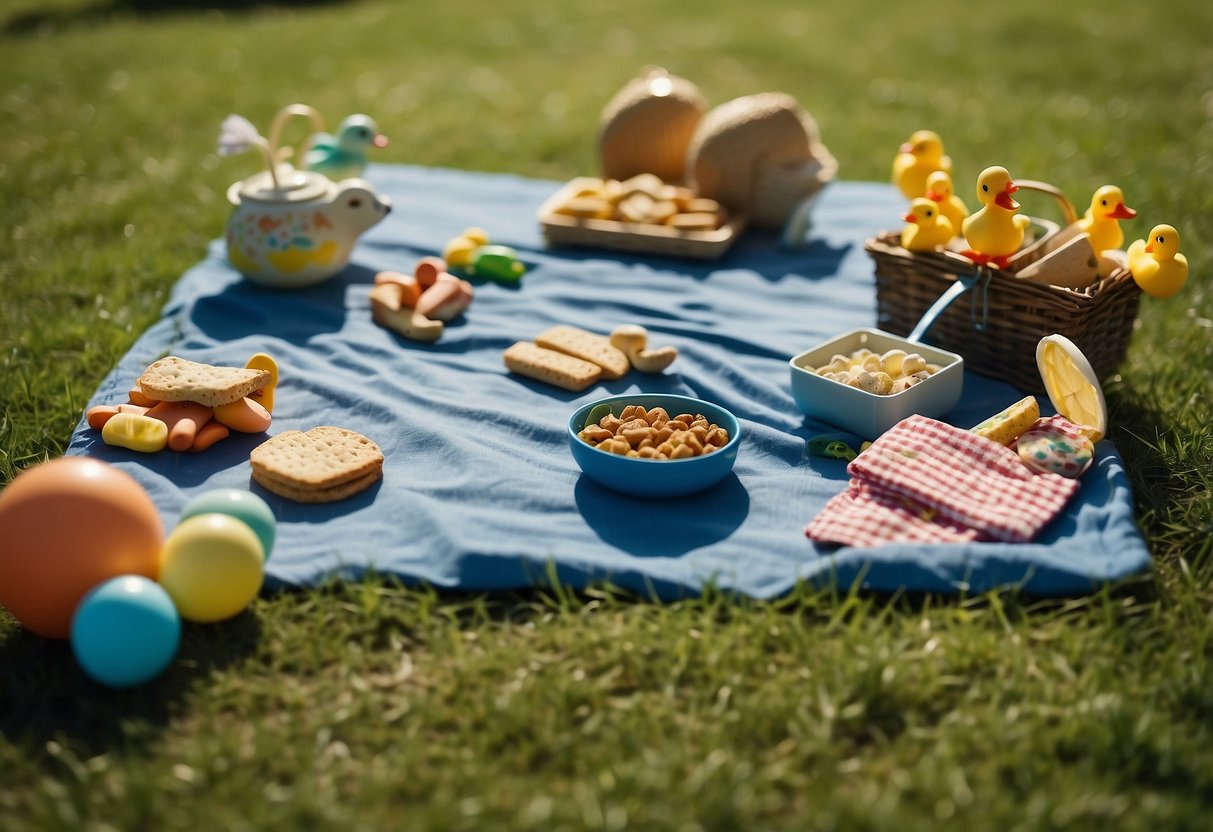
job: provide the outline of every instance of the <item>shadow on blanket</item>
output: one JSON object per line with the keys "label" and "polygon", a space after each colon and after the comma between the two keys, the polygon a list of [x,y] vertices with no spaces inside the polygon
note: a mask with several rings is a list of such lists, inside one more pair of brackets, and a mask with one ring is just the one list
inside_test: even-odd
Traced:
{"label": "shadow on blanket", "polygon": [[[574,498],[578,509],[589,526],[604,541],[636,557],[677,557],[725,539],[739,527],[749,513],[750,501],[748,492],[735,474],[731,474],[719,484],[700,493],[674,499],[658,499],[627,496],[598,485],[585,476],[579,477],[574,490]],[[687,522],[689,516],[697,518],[695,523]]]}

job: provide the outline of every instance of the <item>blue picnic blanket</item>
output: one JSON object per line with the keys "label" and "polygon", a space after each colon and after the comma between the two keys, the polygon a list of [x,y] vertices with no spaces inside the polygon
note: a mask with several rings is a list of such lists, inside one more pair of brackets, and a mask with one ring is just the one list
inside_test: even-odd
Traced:
{"label": "blue picnic blanket", "polygon": [[[95,455],[128,471],[149,491],[170,530],[188,499],[216,487],[250,488],[267,499],[279,520],[277,544],[266,568],[271,585],[310,585],[336,574],[355,578],[369,569],[447,588],[482,590],[516,588],[556,579],[577,587],[600,580],[670,598],[711,584],[764,599],[780,595],[804,579],[887,590],[978,591],[1011,584],[1040,595],[1081,593],[1149,566],[1122,461],[1109,441],[1102,441],[1077,498],[1032,544],[893,545],[867,550],[814,545],[803,528],[848,481],[844,461],[808,455],[807,440],[833,428],[805,420],[791,398],[788,358],[843,331],[875,323],[873,266],[863,249],[864,238],[897,221],[904,202],[891,185],[839,182],[826,189],[802,248],[782,251],[774,235],[748,231],[722,259],[710,263],[544,246],[535,210],[560,184],[505,175],[403,166],[371,166],[366,177],[395,202],[391,216],[361,238],[350,266],[338,277],[308,290],[276,291],[249,284],[227,264],[221,240],[176,285],[159,321],[141,336],[93,395],[90,405],[120,403],[145,366],[167,353],[215,365],[240,366],[256,351],[273,354],[282,369],[270,433],[325,425],[347,427],[374,439],[385,453],[383,481],[357,497],[329,505],[303,505],[281,499],[251,482],[247,455],[266,435],[234,435],[204,453],[143,455],[106,445],[81,422],[68,453]],[[739,416],[745,434],[733,475],[710,490],[690,497],[664,500],[635,498],[605,489],[581,475],[569,452],[564,425],[574,408],[599,397],[625,392],[679,393],[717,402]],[[372,323],[368,295],[376,270],[411,271],[419,257],[436,254],[467,226],[482,226],[495,242],[516,247],[529,268],[519,285],[478,282],[473,306],[433,344],[413,343]],[[574,394],[509,374],[502,363],[502,350],[559,322],[604,333],[625,322],[648,327],[653,345],[678,347],[680,357],[663,376],[634,373]],[[1023,396],[1011,386],[968,373],[963,400],[946,420],[969,427]]]}

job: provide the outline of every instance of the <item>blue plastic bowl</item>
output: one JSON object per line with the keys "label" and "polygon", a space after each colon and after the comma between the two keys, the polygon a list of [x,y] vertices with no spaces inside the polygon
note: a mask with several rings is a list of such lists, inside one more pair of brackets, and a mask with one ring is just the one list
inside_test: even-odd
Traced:
{"label": "blue plastic bowl", "polygon": [[[625,494],[646,497],[675,497],[694,493],[711,487],[729,475],[735,464],[741,437],[741,427],[735,416],[720,406],[691,397],[663,394],[628,393],[601,399],[579,407],[569,419],[567,429],[572,455],[585,475],[600,485]],[[672,416],[682,413],[701,414],[728,432],[730,440],[723,448],[705,455],[680,460],[657,460],[627,457],[600,450],[581,440],[578,435],[592,409],[604,404],[610,406],[611,412],[618,416],[627,405],[640,405],[648,409],[661,406]]]}

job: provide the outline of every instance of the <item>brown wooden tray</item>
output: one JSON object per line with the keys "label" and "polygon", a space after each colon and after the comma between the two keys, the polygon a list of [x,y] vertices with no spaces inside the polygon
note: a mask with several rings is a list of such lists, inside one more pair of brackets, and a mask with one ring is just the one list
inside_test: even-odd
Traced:
{"label": "brown wooden tray", "polygon": [[555,213],[554,209],[572,197],[581,183],[575,179],[563,186],[539,208],[538,217],[544,236],[554,246],[588,247],[685,258],[709,260],[721,257],[745,228],[746,217],[735,214],[720,228],[709,231],[682,231],[661,225],[610,220],[578,218]]}

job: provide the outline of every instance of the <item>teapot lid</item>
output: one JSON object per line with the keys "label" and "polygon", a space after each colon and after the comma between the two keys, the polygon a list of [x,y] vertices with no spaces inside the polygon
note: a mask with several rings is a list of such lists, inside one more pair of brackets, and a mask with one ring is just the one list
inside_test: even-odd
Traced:
{"label": "teapot lid", "polygon": [[277,187],[267,170],[235,183],[229,188],[228,197],[233,204],[239,204],[244,201],[279,204],[286,203],[298,203],[330,199],[336,194],[336,184],[322,174],[312,171],[302,171],[285,166],[278,170],[278,183]]}

